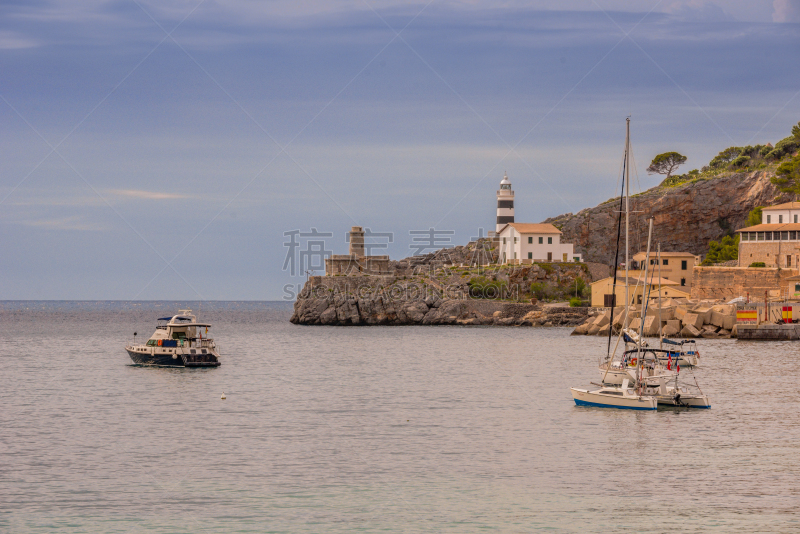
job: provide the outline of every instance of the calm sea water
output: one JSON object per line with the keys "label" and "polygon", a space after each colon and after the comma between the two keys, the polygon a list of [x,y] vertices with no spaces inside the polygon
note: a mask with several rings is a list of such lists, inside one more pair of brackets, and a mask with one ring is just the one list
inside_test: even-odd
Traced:
{"label": "calm sea water", "polygon": [[[0,532],[378,532],[481,531],[518,532],[800,532],[800,421],[798,344],[702,340],[703,367],[695,375],[714,405],[707,411],[666,410],[644,413],[575,407],[568,389],[597,379],[596,363],[605,341],[595,337],[569,337],[569,329],[453,327],[301,327],[287,323],[292,308],[286,303],[60,302],[0,302],[0,354],[2,361],[0,431]],[[135,367],[123,349],[134,331],[149,337],[158,318],[188,304],[211,328],[224,357],[218,369],[192,370]]]}

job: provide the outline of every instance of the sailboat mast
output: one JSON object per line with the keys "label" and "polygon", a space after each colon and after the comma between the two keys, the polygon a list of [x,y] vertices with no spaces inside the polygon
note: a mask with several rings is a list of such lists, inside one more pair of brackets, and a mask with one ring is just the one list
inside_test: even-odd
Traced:
{"label": "sailboat mast", "polygon": [[625,159],[625,181],[626,185],[625,206],[625,308],[625,318],[628,319],[628,307],[630,303],[629,298],[628,286],[629,266],[629,204],[630,182],[629,177],[630,133],[630,118],[626,118],[626,136]]}
{"label": "sailboat mast", "polygon": [[661,266],[660,245],[659,241],[657,248],[658,275],[659,280],[658,281],[659,292],[658,299],[659,307],[658,312],[659,330],[658,328],[659,336],[659,349],[663,349],[663,325],[661,313],[662,304],[661,295]]}

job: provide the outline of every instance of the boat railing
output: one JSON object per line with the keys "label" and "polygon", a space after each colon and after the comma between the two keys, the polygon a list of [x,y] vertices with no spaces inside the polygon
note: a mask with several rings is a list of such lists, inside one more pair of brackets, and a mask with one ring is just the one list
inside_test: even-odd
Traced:
{"label": "boat railing", "polygon": [[210,348],[214,346],[214,344],[213,339],[209,338],[204,338],[196,340],[197,346],[203,348]]}

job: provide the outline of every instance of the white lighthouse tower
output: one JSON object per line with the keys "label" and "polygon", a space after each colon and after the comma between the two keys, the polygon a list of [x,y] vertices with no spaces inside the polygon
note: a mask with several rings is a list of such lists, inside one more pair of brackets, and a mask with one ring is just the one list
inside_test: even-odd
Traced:
{"label": "white lighthouse tower", "polygon": [[500,188],[497,192],[497,213],[496,232],[499,232],[508,223],[514,223],[514,192],[511,188],[511,184],[505,172],[504,177],[500,184]]}

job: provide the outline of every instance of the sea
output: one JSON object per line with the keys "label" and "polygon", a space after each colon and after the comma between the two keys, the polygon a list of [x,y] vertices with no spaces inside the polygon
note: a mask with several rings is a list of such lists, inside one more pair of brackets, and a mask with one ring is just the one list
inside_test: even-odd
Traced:
{"label": "sea", "polygon": [[[744,532],[800,533],[800,343],[699,340],[702,366],[680,372],[696,381],[712,401],[710,410],[662,409],[650,413],[574,406],[569,387],[586,387],[598,379],[597,362],[607,349],[604,337],[571,336],[568,328],[484,327],[318,327],[290,325],[291,302],[128,302],[0,301],[0,393],[0,533],[60,533],[577,532]],[[134,339],[145,341],[154,330],[156,319],[187,307],[213,325],[209,333],[221,348],[222,366],[210,370],[135,367],[123,348]]]}

